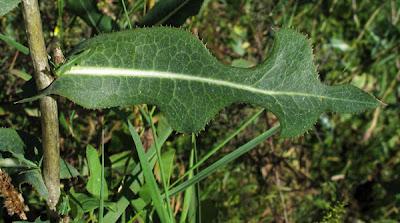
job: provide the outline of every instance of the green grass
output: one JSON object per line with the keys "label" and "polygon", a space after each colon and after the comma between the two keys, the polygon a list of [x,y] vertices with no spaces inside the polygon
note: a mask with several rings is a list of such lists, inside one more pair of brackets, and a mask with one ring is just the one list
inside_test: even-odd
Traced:
{"label": "green grass", "polygon": [[140,138],[133,126],[132,126],[128,120],[129,129],[132,137],[134,141],[144,176],[145,184],[148,188],[152,201],[157,213],[160,218],[161,222],[169,222],[173,221],[172,216],[167,212],[171,209],[164,208],[165,202],[164,202],[157,184],[152,171],[151,172],[152,168],[145,155],[145,151],[140,140]]}

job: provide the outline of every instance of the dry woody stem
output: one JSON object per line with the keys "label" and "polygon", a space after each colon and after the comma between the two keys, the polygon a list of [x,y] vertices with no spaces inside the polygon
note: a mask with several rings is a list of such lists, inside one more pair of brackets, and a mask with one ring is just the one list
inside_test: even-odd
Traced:
{"label": "dry woody stem", "polygon": [[[47,96],[40,99],[41,124],[42,130],[43,162],[43,175],[46,186],[48,190],[49,197],[47,202],[50,209],[55,210],[60,194],[60,184],[59,137],[58,114],[56,101],[52,98]],[[38,90],[41,90],[47,87],[53,80],[50,74],[48,59],[43,35],[39,8],[37,0],[23,0],[22,2],[24,18],[31,56],[32,58],[34,69],[34,76]]]}

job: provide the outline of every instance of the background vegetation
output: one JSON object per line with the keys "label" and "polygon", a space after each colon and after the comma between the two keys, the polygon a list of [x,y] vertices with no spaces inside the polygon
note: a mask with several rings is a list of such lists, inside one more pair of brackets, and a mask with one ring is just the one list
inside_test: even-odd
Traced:
{"label": "background vegetation", "polygon": [[[227,64],[244,67],[253,66],[263,60],[271,49],[274,30],[284,27],[292,27],[308,35],[314,47],[315,59],[321,79],[328,84],[351,83],[373,94],[387,105],[361,114],[345,115],[325,114],[308,134],[295,139],[281,140],[276,136],[229,165],[219,170],[200,184],[201,209],[203,222],[351,222],[400,222],[400,85],[400,0],[377,1],[373,0],[354,1],[229,0],[209,1],[205,0],[198,15],[187,20],[183,27],[198,35],[217,58]],[[100,148],[103,131],[106,157],[105,163],[110,202],[119,195],[118,188],[124,180],[124,162],[117,161],[126,151],[130,151],[133,143],[128,130],[114,110],[85,110],[62,98],[58,98],[59,104],[61,131],[61,156],[79,171],[81,176],[62,181],[64,200],[74,193],[88,194],[86,185],[88,172],[86,145]],[[22,130],[36,136],[40,136],[40,123],[37,102],[17,105],[11,103],[23,97],[22,91],[30,84],[29,75],[32,71],[31,58],[0,40],[0,119],[0,126]],[[43,27],[47,44],[55,37],[59,38],[65,53],[84,39],[117,26],[127,30],[130,26],[119,1],[101,0],[97,2],[98,12],[108,16],[110,23],[88,25],[79,11],[66,7],[61,11],[60,1],[41,1]],[[228,133],[238,128],[239,124],[257,110],[253,107],[238,104],[225,109],[198,137],[199,158]],[[177,179],[188,166],[191,136],[173,133],[165,145],[165,151],[174,151],[172,179]],[[259,134],[267,127],[277,122],[274,116],[264,112],[255,122],[241,133],[216,156],[206,162],[211,163]],[[27,46],[21,13],[18,9],[0,18],[1,33]],[[44,203],[29,185],[23,185],[22,190],[29,208],[28,219],[33,220],[32,216],[45,215]],[[154,1],[125,1],[132,24],[137,24]],[[151,131],[136,107],[124,108],[123,112],[135,118],[135,127],[145,129],[142,141],[152,144]],[[181,206],[182,198],[176,197],[172,206],[178,210]],[[6,222],[11,219],[4,208],[1,213]],[[88,221],[94,220],[92,211],[83,218]],[[74,211],[73,205],[67,207],[67,211]]]}

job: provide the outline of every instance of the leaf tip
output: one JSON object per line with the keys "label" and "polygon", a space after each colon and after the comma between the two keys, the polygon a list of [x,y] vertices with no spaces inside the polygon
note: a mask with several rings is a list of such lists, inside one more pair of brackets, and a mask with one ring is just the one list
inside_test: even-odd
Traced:
{"label": "leaf tip", "polygon": [[40,95],[38,95],[31,97],[22,99],[15,102],[13,103],[16,104],[20,104],[24,103],[31,102],[35,101],[43,97],[45,95],[38,94]]}

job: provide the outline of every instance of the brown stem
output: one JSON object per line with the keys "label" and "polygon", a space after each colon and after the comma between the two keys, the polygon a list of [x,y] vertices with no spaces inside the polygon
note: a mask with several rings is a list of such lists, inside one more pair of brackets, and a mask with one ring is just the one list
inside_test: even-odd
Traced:
{"label": "brown stem", "polygon": [[[56,101],[50,97],[43,97],[40,101],[41,122],[42,132],[43,162],[43,176],[49,195],[47,203],[50,210],[55,210],[60,196],[60,181],[59,130],[57,105]],[[47,87],[53,80],[51,76],[48,61],[43,34],[39,8],[37,0],[22,0],[24,19],[28,38],[29,46],[34,68],[34,76],[38,90],[41,90]]]}

